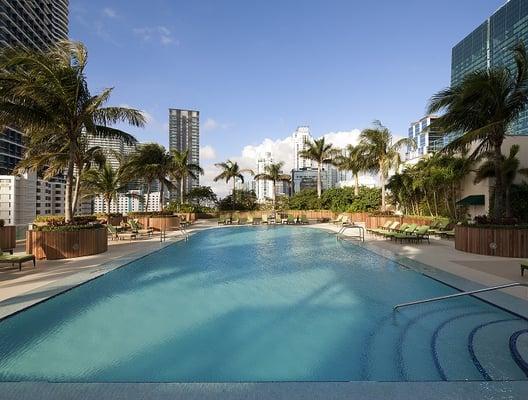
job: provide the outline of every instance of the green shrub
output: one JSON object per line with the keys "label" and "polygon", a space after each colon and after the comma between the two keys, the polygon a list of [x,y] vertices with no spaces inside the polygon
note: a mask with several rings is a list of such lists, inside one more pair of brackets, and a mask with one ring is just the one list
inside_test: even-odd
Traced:
{"label": "green shrub", "polygon": [[[66,226],[65,219],[64,215],[40,215],[35,218],[34,223],[41,224],[45,224],[48,226]],[[97,221],[97,217],[94,215],[83,215],[79,216],[74,216],[72,223],[67,225],[87,225],[93,223]]]}
{"label": "green shrub", "polygon": [[335,212],[369,212],[379,210],[381,203],[381,190],[378,188],[373,188],[361,187],[358,196],[354,196],[354,189],[349,187],[343,188],[336,188],[325,190],[322,194],[321,199],[318,198],[316,190],[312,189],[307,189],[293,195],[288,202],[289,209],[296,210],[316,210],[318,209],[331,210]]}
{"label": "green shrub", "polygon": [[73,224],[65,225],[52,225],[34,226],[34,231],[53,232],[68,232],[84,230],[91,229],[95,229],[104,227],[104,225],[97,223],[88,224],[72,225]]}
{"label": "green shrub", "polygon": [[160,211],[140,212],[131,212],[127,213],[127,216],[130,217],[134,218],[141,217],[149,217],[166,216],[170,216],[174,214],[172,211],[168,210],[163,210],[165,211]]}

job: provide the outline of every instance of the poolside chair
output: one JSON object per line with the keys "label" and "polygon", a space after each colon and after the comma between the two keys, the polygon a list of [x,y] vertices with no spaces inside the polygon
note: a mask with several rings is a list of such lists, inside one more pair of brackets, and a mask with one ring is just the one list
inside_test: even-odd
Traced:
{"label": "poolside chair", "polygon": [[[385,238],[389,238],[392,240],[397,235],[407,235],[411,234],[417,229],[417,225],[415,224],[404,224],[398,230],[394,231],[388,233],[383,235]],[[405,227],[403,226],[408,225]]]}
{"label": "poolside chair", "polygon": [[239,224],[240,222],[240,217],[238,213],[235,213],[231,220],[231,224]]}
{"label": "poolside chair", "polygon": [[247,222],[248,218],[243,218],[245,217],[239,219],[239,225],[245,225]]}
{"label": "poolside chair", "polygon": [[111,234],[112,241],[113,239],[122,240],[120,239],[127,240],[131,240],[136,239],[136,233],[130,232],[118,232],[116,227],[112,225],[107,225],[107,229]]}
{"label": "poolside chair", "polygon": [[18,263],[19,271],[21,271],[22,266],[21,268],[22,263],[29,261],[33,261],[33,264],[35,268],[36,266],[36,259],[34,255],[33,254],[19,253],[9,254],[3,253],[0,249],[0,263],[11,263],[13,267],[16,263]]}
{"label": "poolside chair", "polygon": [[528,269],[528,260],[523,260],[522,262],[521,260],[520,266],[521,276],[524,276],[524,270],[527,269]]}
{"label": "poolside chair", "polygon": [[336,225],[341,223],[344,216],[344,214],[339,214],[336,219],[329,221],[333,224],[337,224]]}
{"label": "poolside chair", "polygon": [[386,237],[387,237],[393,234],[404,231],[410,225],[408,224],[401,224],[401,225],[397,222],[395,222],[391,224],[387,230],[381,230],[376,232],[381,236]]}
{"label": "poolside chair", "polygon": [[218,219],[218,225],[225,225],[226,221],[226,215],[220,215]]}
{"label": "poolside chair", "polygon": [[306,215],[302,214],[300,218],[300,223],[303,224],[309,224],[309,221]]}
{"label": "poolside chair", "polygon": [[287,218],[287,224],[295,224],[296,222],[296,220],[293,215],[288,215]]}
{"label": "poolside chair", "polygon": [[143,228],[141,224],[137,221],[131,219],[129,222],[131,229],[132,233],[134,233],[140,235],[146,235],[149,237],[152,235],[154,230],[151,228]]}
{"label": "poolside chair", "polygon": [[422,240],[426,240],[430,244],[428,232],[431,226],[423,225],[425,226],[418,226],[415,230],[411,232],[401,233],[394,234],[391,238],[396,240],[397,242],[399,239],[402,244],[404,240],[411,241],[421,242]]}
{"label": "poolside chair", "polygon": [[266,214],[262,214],[261,221],[262,224],[268,224],[268,215]]}
{"label": "poolside chair", "polygon": [[288,215],[286,214],[281,214],[281,224],[288,224]]}
{"label": "poolside chair", "polygon": [[375,228],[366,228],[367,232],[372,233],[373,233],[380,230],[387,230],[392,223],[391,221],[387,220],[383,226]]}
{"label": "poolside chair", "polygon": [[251,214],[249,215],[248,215],[247,219],[247,223],[251,225],[255,224],[254,223],[254,218],[252,214]]}
{"label": "poolside chair", "polygon": [[393,223],[392,221],[388,227],[389,228],[381,228],[372,230],[372,233],[377,236],[382,236],[386,233],[394,232],[396,230],[400,227],[400,225],[398,221],[394,221]]}
{"label": "poolside chair", "polygon": [[256,218],[253,218],[253,225],[260,225],[262,221],[262,218],[258,217],[254,217]]}
{"label": "poolside chair", "polygon": [[429,234],[437,235],[440,236],[440,233],[445,231],[449,230],[449,221],[444,221],[446,220],[442,221],[438,221],[440,222],[435,226],[437,227],[432,228],[429,230]]}

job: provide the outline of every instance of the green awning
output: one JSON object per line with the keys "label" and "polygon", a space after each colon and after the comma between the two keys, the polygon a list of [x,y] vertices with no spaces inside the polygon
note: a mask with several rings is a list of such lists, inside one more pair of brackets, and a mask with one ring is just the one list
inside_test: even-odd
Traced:
{"label": "green awning", "polygon": [[484,205],[485,205],[485,195],[470,195],[458,201],[457,200],[457,205],[475,206]]}

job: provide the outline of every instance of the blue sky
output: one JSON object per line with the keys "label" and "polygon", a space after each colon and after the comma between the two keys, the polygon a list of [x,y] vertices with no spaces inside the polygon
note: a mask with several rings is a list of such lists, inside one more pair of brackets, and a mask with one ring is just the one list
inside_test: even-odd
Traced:
{"label": "blue sky", "polygon": [[505,0],[399,0],[362,1],[344,0],[222,0],[89,0],[71,0],[70,36],[88,45],[90,57],[88,76],[93,92],[106,87],[115,87],[112,103],[130,105],[146,111],[151,118],[148,127],[131,131],[142,141],[168,142],[168,107],[199,109],[201,114],[204,166],[228,158],[244,157],[259,146],[266,139],[280,141],[289,136],[298,124],[309,124],[315,137],[332,132],[349,132],[367,127],[373,119],[379,119],[396,134],[404,135],[410,122],[423,116],[427,101],[431,94],[449,84],[451,48],[500,6]]}

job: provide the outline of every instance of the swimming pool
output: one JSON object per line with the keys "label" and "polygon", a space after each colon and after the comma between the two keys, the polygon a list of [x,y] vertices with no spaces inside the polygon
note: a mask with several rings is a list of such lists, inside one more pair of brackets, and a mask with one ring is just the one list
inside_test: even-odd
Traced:
{"label": "swimming pool", "polygon": [[354,381],[527,380],[523,356],[528,354],[528,321],[477,299],[468,297],[403,309],[395,314],[391,309],[396,303],[454,293],[455,289],[371,252],[362,247],[336,240],[333,235],[315,228],[277,227],[244,227],[213,229],[196,234],[189,241],[174,244],[0,322],[0,381],[119,382],[238,382],[261,381]]}

